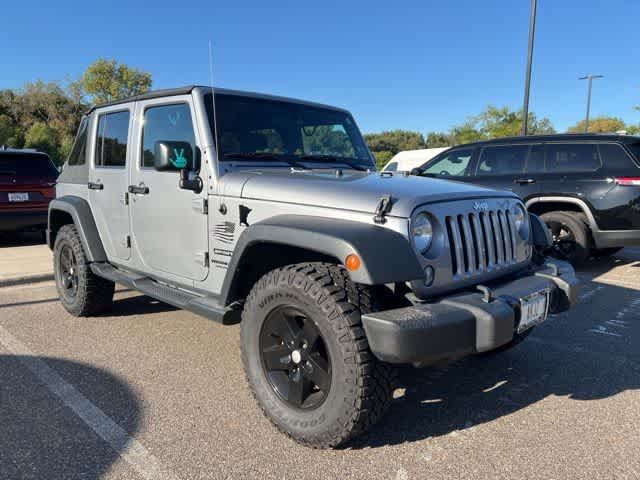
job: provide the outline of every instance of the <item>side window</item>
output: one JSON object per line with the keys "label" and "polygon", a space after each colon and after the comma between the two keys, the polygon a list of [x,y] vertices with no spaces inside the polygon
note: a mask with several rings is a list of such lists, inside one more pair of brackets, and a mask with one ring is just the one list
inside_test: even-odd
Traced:
{"label": "side window", "polygon": [[187,142],[191,144],[193,152],[196,152],[195,135],[189,105],[185,103],[162,105],[147,108],[144,113],[142,136],[142,148],[141,167],[150,168],[154,167],[155,145],[157,141],[178,141]]}
{"label": "side window", "polygon": [[544,172],[544,156],[545,154],[543,145],[533,145],[530,150],[528,160],[527,158],[526,171],[528,173],[540,173]]}
{"label": "side window", "polygon": [[622,169],[637,168],[633,161],[626,152],[620,145],[611,143],[603,143],[599,145],[600,155],[603,163],[607,168],[618,169]]}
{"label": "side window", "polygon": [[428,163],[422,173],[429,175],[452,176],[464,176],[469,175],[468,169],[473,153],[473,149],[462,149],[448,152],[443,156]]}
{"label": "side window", "polygon": [[88,118],[84,117],[82,120],[78,130],[78,132],[68,159],[68,165],[85,165],[85,160],[86,146],[87,142]]}
{"label": "side window", "polygon": [[97,167],[124,167],[126,163],[127,144],[128,138],[129,121],[130,115],[129,111],[121,111],[119,112],[107,113],[99,116],[96,143],[95,163]]}
{"label": "side window", "polygon": [[477,169],[477,175],[501,175],[523,173],[525,164],[530,145],[513,145],[511,146],[491,146],[483,148],[479,161]]}
{"label": "side window", "polygon": [[398,163],[396,162],[390,162],[384,170],[389,171],[393,171],[393,172],[397,171]]}
{"label": "side window", "polygon": [[566,144],[547,144],[546,167],[546,172],[570,172],[593,171],[601,167],[597,149],[595,144],[588,144],[568,143]]}

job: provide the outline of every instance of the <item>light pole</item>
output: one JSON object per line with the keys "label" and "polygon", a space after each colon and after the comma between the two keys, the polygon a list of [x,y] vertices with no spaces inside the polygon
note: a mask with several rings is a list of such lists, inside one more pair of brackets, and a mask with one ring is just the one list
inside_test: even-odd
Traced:
{"label": "light pole", "polygon": [[603,75],[590,75],[592,74],[577,78],[580,80],[588,80],[588,90],[587,103],[585,123],[585,133],[588,133],[589,125],[590,110],[592,91],[592,83],[593,79],[603,78]]}
{"label": "light pole", "polygon": [[532,64],[536,20],[537,0],[531,0],[530,16],[527,63],[526,69],[525,86],[523,108],[523,113],[522,134],[523,136],[527,135],[530,88]]}

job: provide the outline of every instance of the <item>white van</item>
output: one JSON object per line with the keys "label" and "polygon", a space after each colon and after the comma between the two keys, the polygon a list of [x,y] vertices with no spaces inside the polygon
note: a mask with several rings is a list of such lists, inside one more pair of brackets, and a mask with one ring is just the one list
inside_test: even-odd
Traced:
{"label": "white van", "polygon": [[439,148],[433,148],[413,150],[402,151],[398,153],[384,166],[383,171],[410,171],[413,169],[421,166],[434,157],[444,151],[451,147],[441,147]]}

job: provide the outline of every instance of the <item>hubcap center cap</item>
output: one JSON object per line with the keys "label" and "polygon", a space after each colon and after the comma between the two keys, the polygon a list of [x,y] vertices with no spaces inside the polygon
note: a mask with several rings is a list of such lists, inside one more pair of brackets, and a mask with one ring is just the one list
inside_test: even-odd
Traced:
{"label": "hubcap center cap", "polygon": [[295,350],[291,353],[291,357],[292,361],[296,364],[298,364],[301,362],[302,358],[301,354],[299,350]]}

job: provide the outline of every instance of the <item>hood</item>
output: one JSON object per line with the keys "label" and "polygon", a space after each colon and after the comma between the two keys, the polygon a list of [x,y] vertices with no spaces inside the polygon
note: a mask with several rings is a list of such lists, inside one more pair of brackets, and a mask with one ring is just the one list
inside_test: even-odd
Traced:
{"label": "hood", "polygon": [[361,212],[374,213],[381,197],[388,194],[392,199],[392,207],[389,216],[408,218],[416,207],[425,203],[476,198],[499,197],[514,197],[513,192],[493,190],[465,183],[429,178],[386,173],[370,173],[345,170],[342,176],[337,176],[335,170],[309,171],[272,170],[249,171],[245,170],[226,174],[221,179],[221,191],[222,195],[240,196],[244,198],[324,207]]}

